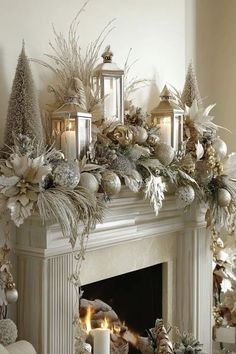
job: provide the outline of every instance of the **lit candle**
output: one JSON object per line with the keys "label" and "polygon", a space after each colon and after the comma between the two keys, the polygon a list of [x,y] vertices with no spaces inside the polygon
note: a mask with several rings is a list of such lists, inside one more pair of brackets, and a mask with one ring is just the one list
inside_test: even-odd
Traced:
{"label": "lit candle", "polygon": [[160,126],[161,135],[163,142],[169,145],[171,145],[171,117],[165,117],[161,119]]}
{"label": "lit candle", "polygon": [[64,154],[66,159],[69,160],[74,160],[76,157],[76,144],[75,131],[71,130],[70,130],[63,132],[61,136],[61,149]]}
{"label": "lit candle", "polygon": [[[92,330],[91,333],[92,334],[94,338],[94,342],[93,346],[94,350],[93,354],[110,354],[110,330],[104,326],[103,328],[97,328]],[[106,324],[106,319],[105,322]]]}

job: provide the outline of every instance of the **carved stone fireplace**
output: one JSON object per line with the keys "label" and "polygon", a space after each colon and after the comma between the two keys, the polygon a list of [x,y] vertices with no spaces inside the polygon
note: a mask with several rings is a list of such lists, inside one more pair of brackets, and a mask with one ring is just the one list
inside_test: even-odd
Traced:
{"label": "carved stone fireplace", "polygon": [[[162,314],[165,321],[173,325],[177,325],[181,330],[190,330],[204,345],[205,352],[211,353],[211,257],[208,237],[205,227],[205,223],[200,209],[193,210],[192,213],[184,214],[176,207],[174,198],[168,197],[165,201],[162,209],[157,217],[141,193],[136,195],[124,188],[121,194],[110,203],[104,223],[97,225],[96,229],[89,237],[86,256],[82,266],[81,278],[82,284],[87,284],[158,264],[162,264]],[[18,311],[18,324],[20,337],[29,340],[41,354],[73,354],[73,313],[74,293],[73,288],[68,281],[68,277],[73,271],[73,258],[68,240],[63,238],[58,225],[51,224],[44,226],[37,217],[32,217],[18,231],[16,248],[18,257],[18,288],[19,292]]]}

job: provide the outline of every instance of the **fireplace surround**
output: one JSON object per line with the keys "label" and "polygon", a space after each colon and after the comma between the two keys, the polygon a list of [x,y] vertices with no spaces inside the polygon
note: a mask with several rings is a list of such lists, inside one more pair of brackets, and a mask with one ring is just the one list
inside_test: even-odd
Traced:
{"label": "fireplace surround", "polygon": [[[82,266],[81,281],[84,285],[162,263],[163,272],[162,283],[162,314],[165,321],[173,325],[177,325],[181,330],[190,330],[204,345],[205,352],[211,353],[211,256],[208,233],[205,226],[204,215],[200,206],[192,207],[191,211],[185,213],[177,208],[173,197],[167,197],[158,216],[155,215],[148,202],[143,199],[142,193],[134,194],[124,187],[118,198],[113,199],[109,205],[108,212],[103,224],[99,224],[89,238],[85,260]],[[44,225],[38,217],[34,215],[21,228],[17,230],[16,249],[18,260],[18,268],[17,281],[19,293],[18,308],[18,320],[19,336],[31,342],[40,354],[73,354],[73,307],[75,296],[73,288],[68,281],[68,276],[73,272],[73,257],[68,240],[63,238],[58,225],[51,223]]]}

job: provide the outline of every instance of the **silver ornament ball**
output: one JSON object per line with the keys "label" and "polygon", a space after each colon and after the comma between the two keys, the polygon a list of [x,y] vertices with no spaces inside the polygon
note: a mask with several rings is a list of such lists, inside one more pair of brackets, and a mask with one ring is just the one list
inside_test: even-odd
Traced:
{"label": "silver ornament ball", "polygon": [[189,205],[194,201],[195,197],[195,192],[192,186],[188,185],[184,186],[182,186],[177,189],[175,193],[177,206],[180,208],[184,208]]}
{"label": "silver ornament ball", "polygon": [[[2,346],[7,346],[15,342],[17,338],[18,334],[17,328],[15,324],[12,320],[8,319],[1,319],[0,322],[0,344],[4,345]],[[2,354],[2,351],[1,352]],[[5,351],[4,352],[5,354]]]}
{"label": "silver ornament ball", "polygon": [[115,195],[119,193],[121,189],[121,182],[119,178],[114,172],[110,171],[104,171],[102,175],[102,185],[104,190],[107,194],[109,196]]}
{"label": "silver ornament ball", "polygon": [[218,136],[215,141],[214,141],[212,145],[215,150],[215,154],[216,158],[218,158],[220,160],[224,159],[226,157],[227,153],[227,146],[225,142],[221,139]]}
{"label": "silver ornament ball", "polygon": [[136,127],[136,131],[134,135],[135,142],[139,144],[143,144],[147,139],[148,138],[148,134],[145,128],[141,127]]}
{"label": "silver ornament ball", "polygon": [[217,197],[218,203],[220,207],[225,207],[229,206],[229,205],[231,201],[231,194],[228,192],[229,191],[223,188],[219,188],[217,193]]}
{"label": "silver ornament ball", "polygon": [[94,175],[90,173],[86,172],[85,172],[81,174],[79,185],[89,190],[90,192],[95,193],[97,192],[99,188],[99,184],[98,181]]}
{"label": "silver ornament ball", "polygon": [[174,150],[171,146],[164,143],[160,143],[162,144],[158,144],[155,148],[155,150],[154,154],[157,159],[165,166],[168,166],[173,160],[175,155],[175,151]]}
{"label": "silver ornament ball", "polygon": [[80,171],[78,166],[76,162],[75,162],[58,161],[55,168],[54,168],[52,172],[53,178],[54,183],[58,185],[63,187],[74,188],[77,186],[80,180]]}
{"label": "silver ornament ball", "polygon": [[18,298],[18,291],[14,288],[10,289],[6,289],[5,292],[6,299],[9,304],[17,302]]}

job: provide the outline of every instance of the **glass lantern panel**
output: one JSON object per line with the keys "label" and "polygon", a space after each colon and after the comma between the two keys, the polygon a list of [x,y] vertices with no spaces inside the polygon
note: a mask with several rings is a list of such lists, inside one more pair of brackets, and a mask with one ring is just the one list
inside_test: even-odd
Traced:
{"label": "glass lantern panel", "polygon": [[112,119],[116,118],[114,119],[120,120],[121,114],[121,79],[120,77],[116,78],[112,77],[104,77],[104,112],[105,118]]}
{"label": "glass lantern panel", "polygon": [[61,148],[61,135],[62,133],[65,129],[64,120],[57,119],[53,119],[52,122],[52,142],[54,145],[56,149],[60,150]]}
{"label": "glass lantern panel", "polygon": [[172,139],[171,140],[172,134],[172,127],[171,120],[172,120],[171,116],[167,116],[165,117],[161,117],[160,120],[160,125],[161,141],[166,144],[171,145]]}
{"label": "glass lantern panel", "polygon": [[181,115],[175,115],[174,118],[174,129],[173,133],[174,133],[173,147],[177,152],[180,148],[180,145],[183,140],[183,116]]}
{"label": "glass lantern panel", "polygon": [[81,160],[85,154],[86,156],[87,151],[88,151],[91,138],[91,130],[90,119],[79,117],[78,132],[78,148],[77,146],[78,152],[78,156]]}
{"label": "glass lantern panel", "polygon": [[64,154],[66,159],[68,160],[72,160],[73,161],[76,157],[76,137],[75,124],[75,120],[73,119],[66,119],[64,125],[65,128],[61,135],[61,149]]}

